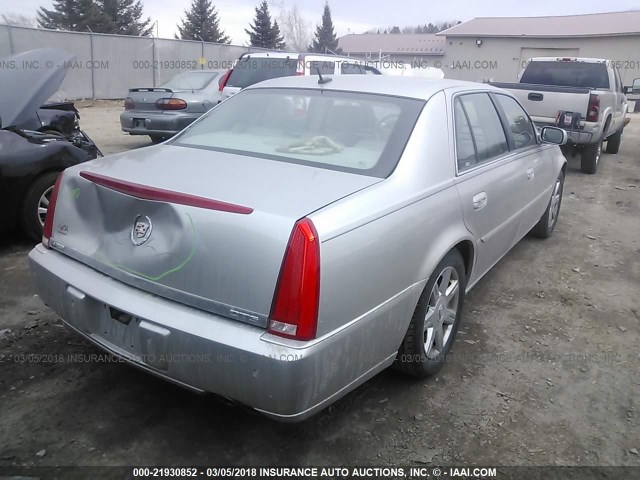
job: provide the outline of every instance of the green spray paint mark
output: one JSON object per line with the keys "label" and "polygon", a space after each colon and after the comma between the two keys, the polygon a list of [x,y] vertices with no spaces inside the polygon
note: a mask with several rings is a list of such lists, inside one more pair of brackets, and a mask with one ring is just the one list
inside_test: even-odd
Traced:
{"label": "green spray paint mark", "polygon": [[73,199],[75,199],[79,198],[80,194],[80,189],[78,188],[76,188],[71,190],[71,195]]}
{"label": "green spray paint mark", "polygon": [[96,255],[96,258],[106,264],[112,267],[143,278],[152,281],[156,282],[170,274],[178,271],[185,267],[193,257],[195,255],[196,243],[196,233],[195,226],[189,214],[185,214],[189,220],[191,227],[192,239],[192,243],[190,252],[183,262],[182,262],[177,266],[166,271],[156,276],[148,275],[130,268],[125,265],[117,263],[112,263],[107,260]]}

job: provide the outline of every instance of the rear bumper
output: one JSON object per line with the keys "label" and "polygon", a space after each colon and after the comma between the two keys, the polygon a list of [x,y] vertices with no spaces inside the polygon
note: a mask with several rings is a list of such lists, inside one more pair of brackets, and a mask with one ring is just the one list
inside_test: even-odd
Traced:
{"label": "rear bumper", "polygon": [[133,135],[173,135],[185,128],[194,121],[200,117],[203,113],[191,113],[183,112],[161,113],[128,110],[120,114],[121,129]]}
{"label": "rear bumper", "polygon": [[[370,344],[371,329],[376,327],[400,299],[388,302],[384,307],[335,333],[313,342],[294,342],[290,345],[258,328],[221,317],[152,295],[117,281],[57,252],[38,245],[29,253],[29,261],[38,293],[44,302],[59,314],[68,325],[102,348],[149,372],[196,391],[210,392],[230,398],[283,421],[300,421],[312,415],[393,363],[395,353],[370,352],[355,358],[353,352]],[[112,318],[110,306],[133,316],[127,324]]]}
{"label": "rear bumper", "polygon": [[[583,145],[595,143],[597,138],[600,138],[602,126],[600,123],[594,123],[590,122],[585,124],[583,128],[579,130],[563,129],[567,132],[568,138],[568,144]],[[541,128],[547,126],[557,127],[556,123],[546,118],[532,117],[535,125]]]}

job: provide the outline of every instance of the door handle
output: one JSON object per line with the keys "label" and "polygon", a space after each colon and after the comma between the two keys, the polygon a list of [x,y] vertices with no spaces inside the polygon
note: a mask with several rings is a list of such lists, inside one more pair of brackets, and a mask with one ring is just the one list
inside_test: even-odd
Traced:
{"label": "door handle", "polygon": [[487,195],[484,191],[474,195],[474,196],[472,200],[473,204],[473,209],[475,210],[479,210],[486,206],[487,202]]}
{"label": "door handle", "polygon": [[526,170],[527,175],[527,179],[530,180],[534,178],[535,174],[535,172],[533,168],[530,168]]}

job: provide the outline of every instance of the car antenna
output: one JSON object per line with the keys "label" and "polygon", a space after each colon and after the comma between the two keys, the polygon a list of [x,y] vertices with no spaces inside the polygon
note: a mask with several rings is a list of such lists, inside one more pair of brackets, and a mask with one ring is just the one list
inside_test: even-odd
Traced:
{"label": "car antenna", "polygon": [[321,73],[319,67],[316,67],[316,70],[319,77],[318,84],[321,85],[328,83],[332,81],[332,78],[330,77],[324,78]]}

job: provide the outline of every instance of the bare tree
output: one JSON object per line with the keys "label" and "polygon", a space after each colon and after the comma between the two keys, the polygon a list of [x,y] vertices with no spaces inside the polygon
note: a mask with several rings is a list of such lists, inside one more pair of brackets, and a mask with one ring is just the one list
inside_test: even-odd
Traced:
{"label": "bare tree", "polygon": [[25,15],[13,13],[9,13],[0,15],[0,20],[8,25],[30,27],[34,28],[38,26],[37,21],[35,17],[30,17]]}
{"label": "bare tree", "polygon": [[302,52],[306,51],[309,44],[311,44],[313,27],[311,22],[306,20],[298,8],[297,4],[293,4],[292,8],[287,8],[283,2],[280,6],[279,23],[280,29],[284,37],[287,48],[298,52]]}

